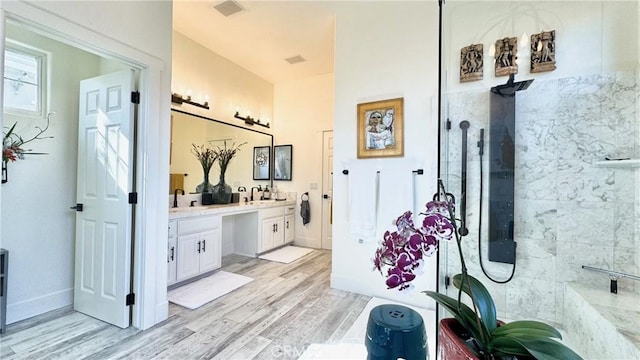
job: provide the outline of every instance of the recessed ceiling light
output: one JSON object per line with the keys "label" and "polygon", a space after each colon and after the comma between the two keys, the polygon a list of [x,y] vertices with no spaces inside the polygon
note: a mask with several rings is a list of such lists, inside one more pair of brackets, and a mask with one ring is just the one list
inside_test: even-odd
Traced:
{"label": "recessed ceiling light", "polygon": [[294,64],[307,61],[300,55],[295,55],[297,56],[290,57],[285,59],[289,64]]}
{"label": "recessed ceiling light", "polygon": [[240,4],[235,1],[231,0],[226,0],[214,5],[214,8],[224,16],[227,17],[234,14],[244,10],[245,9],[240,6]]}

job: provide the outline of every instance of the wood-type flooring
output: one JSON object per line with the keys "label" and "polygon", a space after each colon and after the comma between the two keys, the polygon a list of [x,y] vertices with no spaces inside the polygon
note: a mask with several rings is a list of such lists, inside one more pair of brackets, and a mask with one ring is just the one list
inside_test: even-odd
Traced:
{"label": "wood-type flooring", "polygon": [[338,343],[369,301],[369,297],[330,288],[331,252],[326,250],[316,250],[293,263],[285,264],[237,255],[230,255],[223,258],[222,270],[251,277],[254,281],[195,310],[191,310],[169,303],[169,319],[145,331],[133,328],[121,329],[67,308],[61,309],[9,325],[6,333],[0,340],[0,359],[297,359],[311,343]]}

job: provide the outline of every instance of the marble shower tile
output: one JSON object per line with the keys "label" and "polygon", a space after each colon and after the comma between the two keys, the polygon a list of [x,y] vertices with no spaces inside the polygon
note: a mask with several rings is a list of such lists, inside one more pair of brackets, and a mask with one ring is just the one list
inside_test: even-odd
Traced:
{"label": "marble shower tile", "polygon": [[507,306],[510,317],[517,319],[535,319],[545,321],[551,321],[555,322],[556,318],[555,311],[555,288],[552,282],[543,279],[526,277],[519,277],[513,279],[507,286]]}
{"label": "marble shower tile", "polygon": [[557,248],[557,258],[561,260],[556,262],[556,267],[557,281],[561,283],[569,281],[573,281],[605,288],[609,289],[609,279],[606,274],[582,269],[583,265],[604,269],[612,269],[613,265],[613,247],[605,245],[596,245],[580,243],[564,242],[559,242]]}
{"label": "marble shower tile", "polygon": [[634,249],[634,233],[635,227],[634,223],[635,219],[634,210],[634,204],[630,203],[620,203],[616,202],[614,205],[614,240],[613,244],[616,248],[620,247]]}
{"label": "marble shower tile", "polygon": [[587,202],[587,201],[580,202],[560,201],[558,204],[557,214],[558,232],[558,243],[583,243],[612,246],[614,235],[614,203]]}
{"label": "marble shower tile", "polygon": [[534,239],[542,244],[540,245],[545,247],[550,255],[555,255],[555,248],[556,236],[558,229],[558,213],[556,201],[540,200],[532,200],[518,199],[515,204],[515,225],[514,230],[516,239],[525,238]]}

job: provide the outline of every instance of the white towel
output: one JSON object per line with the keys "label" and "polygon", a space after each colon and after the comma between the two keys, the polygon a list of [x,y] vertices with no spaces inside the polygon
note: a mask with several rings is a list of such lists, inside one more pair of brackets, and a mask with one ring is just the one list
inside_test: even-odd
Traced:
{"label": "white towel", "polygon": [[393,221],[405,212],[410,211],[414,212],[414,163],[405,159],[397,159],[384,164],[381,168],[379,178],[379,204],[378,216],[377,237],[381,239],[386,230],[394,230]]}
{"label": "white towel", "polygon": [[376,224],[377,177],[377,163],[369,160],[350,161],[349,166],[348,180],[349,184],[348,188],[349,206],[349,226],[351,238],[361,243],[375,240]]}

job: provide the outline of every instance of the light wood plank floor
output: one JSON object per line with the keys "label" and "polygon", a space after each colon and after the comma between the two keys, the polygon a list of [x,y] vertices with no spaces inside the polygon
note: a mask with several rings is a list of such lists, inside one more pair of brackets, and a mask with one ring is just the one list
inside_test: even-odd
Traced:
{"label": "light wood plank floor", "polygon": [[0,358],[5,359],[256,359],[297,359],[311,343],[338,343],[371,298],[330,288],[331,251],[316,250],[289,265],[236,255],[224,257],[222,270],[252,277],[254,281],[195,310],[191,310],[170,304],[168,319],[148,330],[120,329],[67,308],[58,310],[7,326],[7,335],[0,338]]}

